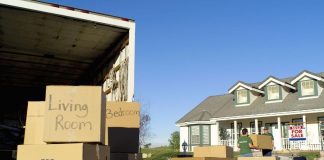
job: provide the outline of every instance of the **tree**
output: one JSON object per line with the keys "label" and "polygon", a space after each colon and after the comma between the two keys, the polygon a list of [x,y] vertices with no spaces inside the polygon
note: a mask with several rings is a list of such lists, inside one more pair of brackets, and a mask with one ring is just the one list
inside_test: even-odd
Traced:
{"label": "tree", "polygon": [[170,139],[169,140],[169,146],[173,148],[173,149],[178,151],[180,146],[180,135],[179,131],[174,131],[171,135]]}
{"label": "tree", "polygon": [[149,147],[153,144],[149,143],[144,145],[143,144],[144,148],[151,148]]}
{"label": "tree", "polygon": [[152,138],[151,137],[150,128],[150,124],[151,118],[148,112],[146,111],[142,111],[140,115],[140,123],[139,140],[139,145],[142,146],[146,144],[147,144],[148,139]]}
{"label": "tree", "polygon": [[225,129],[221,127],[219,129],[219,136],[221,140],[227,140],[231,137],[230,136],[226,129]]}

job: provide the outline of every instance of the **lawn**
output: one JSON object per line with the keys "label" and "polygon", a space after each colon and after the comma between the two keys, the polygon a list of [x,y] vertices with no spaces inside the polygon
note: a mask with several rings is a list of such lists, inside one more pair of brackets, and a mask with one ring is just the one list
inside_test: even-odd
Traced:
{"label": "lawn", "polygon": [[[176,157],[178,154],[178,152],[174,150],[169,147],[159,147],[155,148],[146,148],[142,149],[142,153],[146,153],[146,154],[150,153],[153,155],[149,158],[145,159],[146,160],[166,160],[171,157]],[[319,157],[319,152],[298,152],[293,155],[304,156],[308,159],[306,160],[312,160],[315,158]],[[288,156],[292,154],[286,153],[284,154],[282,153],[278,155],[283,155]],[[237,157],[238,155],[238,153],[236,152],[234,152],[234,156]],[[276,153],[273,155],[277,155]]]}
{"label": "lawn", "polygon": [[178,153],[178,152],[174,150],[169,147],[158,147],[156,148],[144,148],[142,149],[142,153],[146,153],[147,154],[151,153],[152,154],[151,158],[145,159],[148,160],[166,160],[168,158],[172,157],[176,157]]}

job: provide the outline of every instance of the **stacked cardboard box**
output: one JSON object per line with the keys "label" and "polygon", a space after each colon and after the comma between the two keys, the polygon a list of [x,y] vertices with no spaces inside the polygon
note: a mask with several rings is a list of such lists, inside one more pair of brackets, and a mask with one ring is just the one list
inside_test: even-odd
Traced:
{"label": "stacked cardboard box", "polygon": [[29,102],[26,123],[26,129],[24,145],[19,145],[18,148],[17,159],[20,160],[40,159],[81,160],[91,160],[95,159],[100,160],[109,160],[110,158],[108,145],[104,145],[105,112],[106,108],[105,104],[106,100],[101,87],[91,86],[46,86],[46,102]]}
{"label": "stacked cardboard box", "polygon": [[18,152],[17,159],[20,160],[109,160],[110,155],[109,154],[109,147],[102,145],[95,144],[79,143],[70,143],[68,144],[51,144],[29,145],[19,145],[18,148]]}
{"label": "stacked cardboard box", "polygon": [[238,157],[237,160],[277,160],[280,158],[274,157]]}
{"label": "stacked cardboard box", "polygon": [[248,136],[251,138],[253,145],[260,149],[273,149],[272,141],[272,137],[270,136],[264,135],[260,135],[252,134]]}
{"label": "stacked cardboard box", "polygon": [[198,147],[194,147],[194,157],[209,157],[226,158],[233,158],[233,148],[228,146],[216,145],[214,146]]}
{"label": "stacked cardboard box", "polygon": [[194,147],[193,156],[193,157],[176,158],[172,158],[172,160],[234,160],[233,148],[228,146],[215,145],[215,146],[198,147]]}
{"label": "stacked cardboard box", "polygon": [[172,158],[172,160],[235,160],[235,158],[223,158],[209,157],[187,157],[185,158]]}
{"label": "stacked cardboard box", "polygon": [[44,121],[45,107],[45,103],[44,101],[40,101],[38,102],[28,102],[28,107],[26,119],[25,131],[24,144],[47,144],[43,141],[44,125]]}
{"label": "stacked cardboard box", "polygon": [[140,116],[140,104],[135,102],[107,102],[106,115],[106,129],[105,144],[111,146],[111,160],[126,160],[141,159],[139,152],[138,154],[139,148],[139,138]]}

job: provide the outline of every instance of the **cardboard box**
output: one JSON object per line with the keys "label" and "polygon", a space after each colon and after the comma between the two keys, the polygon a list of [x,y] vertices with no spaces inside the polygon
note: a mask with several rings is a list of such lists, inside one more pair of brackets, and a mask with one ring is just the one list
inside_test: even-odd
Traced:
{"label": "cardboard box", "polygon": [[264,135],[260,135],[252,134],[248,136],[252,139],[253,145],[260,149],[273,149],[272,142],[272,137],[270,136]]}
{"label": "cardboard box", "polygon": [[279,158],[275,157],[238,157],[237,160],[279,160]]}
{"label": "cardboard box", "polygon": [[140,153],[111,153],[110,160],[142,160],[142,154]]}
{"label": "cardboard box", "polygon": [[236,158],[223,158],[209,157],[184,157],[182,158],[171,158],[171,160],[236,160]]}
{"label": "cardboard box", "polygon": [[56,144],[34,145],[18,145],[18,147],[17,160],[109,160],[110,158],[109,152],[109,147],[107,146],[95,144],[73,143],[71,144]]}
{"label": "cardboard box", "polygon": [[212,146],[198,147],[194,147],[193,149],[194,155],[192,156],[197,157],[209,157],[226,158],[233,158],[233,148],[228,146],[227,146],[215,145],[217,146]]}
{"label": "cardboard box", "polygon": [[139,129],[137,128],[129,128],[113,127],[109,127],[108,130],[109,141],[109,145],[111,150],[111,152],[120,153],[138,153],[139,149]]}
{"label": "cardboard box", "polygon": [[136,102],[107,102],[106,115],[106,123],[105,144],[110,146],[112,152],[121,153],[137,153],[139,149],[139,138],[140,116],[140,104]]}
{"label": "cardboard box", "polygon": [[106,115],[106,126],[109,127],[114,127],[133,128],[139,128],[140,126],[140,103],[136,102],[107,102]]}
{"label": "cardboard box", "polygon": [[46,86],[46,99],[45,120],[44,141],[51,143],[64,142],[95,142],[104,143],[105,123],[106,104],[106,99],[101,87],[97,86]]}
{"label": "cardboard box", "polygon": [[24,138],[24,144],[47,144],[43,141],[44,125],[44,120],[45,106],[45,102],[41,101],[37,102],[28,102],[27,114],[26,119],[25,133]]}

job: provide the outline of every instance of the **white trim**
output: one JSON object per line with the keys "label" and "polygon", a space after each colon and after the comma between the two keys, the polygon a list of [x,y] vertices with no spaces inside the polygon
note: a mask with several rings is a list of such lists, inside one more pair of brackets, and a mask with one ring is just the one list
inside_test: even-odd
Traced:
{"label": "white trim", "polygon": [[208,121],[193,121],[181,123],[176,124],[176,126],[181,127],[190,125],[205,124],[215,124],[215,121],[210,120]]}
{"label": "white trim", "polygon": [[243,115],[227,117],[213,118],[211,118],[211,120],[218,121],[234,120],[239,119],[261,118],[268,117],[280,116],[293,115],[302,114],[317,113],[324,112],[324,108],[322,108],[320,109],[303,110],[297,111],[280,112],[270,113],[259,114],[247,115]]}
{"label": "white trim", "polygon": [[237,151],[238,150],[237,145],[238,137],[237,133],[238,135],[237,130],[237,122],[235,119],[234,124],[234,150]]}
{"label": "white trim", "polygon": [[280,137],[280,140],[279,140],[277,145],[275,146],[277,150],[282,150],[282,142],[281,138],[282,136],[281,123],[281,119],[278,115],[277,119],[278,133],[278,137]]}
{"label": "white trim", "polygon": [[273,100],[269,101],[266,101],[265,104],[278,103],[284,101],[282,100]]}
{"label": "white trim", "polygon": [[253,91],[264,94],[264,91],[257,89],[256,89],[252,87],[247,85],[240,82],[238,83],[233,87],[229,90],[229,93],[233,93],[238,87],[242,87],[247,89]]}
{"label": "white trim", "polygon": [[304,77],[308,77],[316,80],[324,82],[324,79],[320,77],[314,75],[306,72],[304,72],[297,77],[291,81],[291,84],[294,84],[298,81]]}
{"label": "white trim", "polygon": [[128,48],[129,56],[128,54],[129,59],[128,72],[128,85],[127,87],[128,91],[127,96],[128,96],[127,100],[131,102],[132,101],[134,101],[135,93],[135,57],[135,23],[132,23],[129,30],[129,43]]}
{"label": "white trim", "polygon": [[184,126],[198,124],[214,124],[218,121],[234,120],[241,119],[253,119],[257,118],[274,117],[284,116],[293,115],[307,114],[314,113],[319,113],[324,112],[324,108],[320,108],[322,109],[313,109],[309,110],[293,111],[283,112],[267,113],[263,114],[245,115],[234,116],[228,117],[212,118],[208,121],[195,121],[180,123],[178,123],[175,125],[179,127]]}
{"label": "white trim", "polygon": [[270,78],[269,77],[266,81],[257,87],[260,89],[264,87],[264,86],[271,82],[273,82],[282,86],[284,86],[290,88],[294,90],[296,90],[296,87],[295,87],[291,85],[278,80],[272,77],[271,77]]}
{"label": "white trim", "polygon": [[318,95],[317,96],[313,96],[301,97],[297,99],[299,100],[304,100],[318,98],[320,96]]}
{"label": "white trim", "polygon": [[240,107],[249,106],[251,104],[249,103],[245,104],[236,104],[235,107]]}
{"label": "white trim", "polygon": [[90,21],[96,22],[113,26],[129,29],[133,27],[134,22],[130,21],[125,21],[119,18],[106,15],[102,15],[96,14],[86,13],[70,10],[63,8],[59,8],[48,5],[47,4],[33,1],[12,0],[0,0],[0,4],[15,7],[22,8],[39,12],[47,13],[68,17]]}

